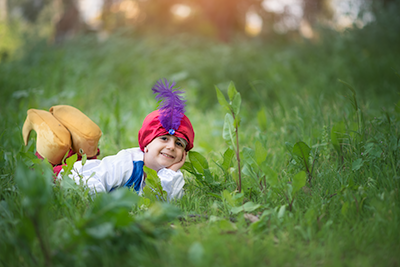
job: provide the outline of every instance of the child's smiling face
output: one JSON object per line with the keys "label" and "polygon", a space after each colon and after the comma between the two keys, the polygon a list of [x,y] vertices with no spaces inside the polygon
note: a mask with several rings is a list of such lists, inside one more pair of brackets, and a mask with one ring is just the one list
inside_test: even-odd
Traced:
{"label": "child's smiling face", "polygon": [[153,139],[145,148],[144,162],[146,166],[154,170],[158,171],[163,168],[167,168],[176,163],[180,162],[183,158],[185,151],[185,144],[175,136],[169,135],[163,135]]}

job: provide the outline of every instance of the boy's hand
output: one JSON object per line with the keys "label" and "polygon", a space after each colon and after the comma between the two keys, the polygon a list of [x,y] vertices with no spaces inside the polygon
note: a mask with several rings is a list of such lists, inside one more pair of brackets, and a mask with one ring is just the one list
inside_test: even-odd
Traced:
{"label": "boy's hand", "polygon": [[184,164],[186,159],[187,154],[186,150],[183,154],[181,161],[178,162],[171,165],[172,166],[170,166],[166,168],[174,171],[175,171],[175,172],[179,170]]}

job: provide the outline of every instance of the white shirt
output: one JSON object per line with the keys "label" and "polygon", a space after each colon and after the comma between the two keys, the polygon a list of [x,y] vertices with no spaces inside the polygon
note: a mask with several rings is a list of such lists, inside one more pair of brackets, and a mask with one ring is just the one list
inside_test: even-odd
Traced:
{"label": "white shirt", "polygon": [[[94,159],[92,160],[87,160],[83,167],[80,161],[75,163],[73,167],[72,172],[69,176],[75,183],[80,184],[81,181],[89,187],[91,195],[97,192],[109,192],[113,189],[124,186],[132,174],[134,166],[133,161],[143,161],[144,153],[138,148],[131,148],[129,149],[122,150],[115,155],[105,157],[101,160]],[[168,200],[176,198],[181,198],[183,194],[184,181],[182,172],[179,170],[176,172],[167,168],[163,168],[157,173],[164,191],[166,191],[168,196]],[[57,178],[62,179],[62,171],[58,174]],[[142,177],[142,181],[141,185],[143,186],[144,175]]]}

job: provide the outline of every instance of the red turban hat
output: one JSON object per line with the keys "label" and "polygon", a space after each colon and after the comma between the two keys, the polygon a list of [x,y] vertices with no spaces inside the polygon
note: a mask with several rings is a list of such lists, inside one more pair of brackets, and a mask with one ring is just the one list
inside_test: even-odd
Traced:
{"label": "red turban hat", "polygon": [[[160,114],[159,110],[156,110],[147,115],[143,122],[142,128],[139,130],[138,139],[140,148],[143,152],[146,146],[155,138],[159,136],[166,135],[170,134],[162,125],[159,119]],[[177,137],[182,138],[187,141],[187,144],[184,150],[188,151],[193,148],[194,136],[194,131],[191,123],[187,116],[183,114],[180,124],[179,128],[173,132],[173,135]]]}

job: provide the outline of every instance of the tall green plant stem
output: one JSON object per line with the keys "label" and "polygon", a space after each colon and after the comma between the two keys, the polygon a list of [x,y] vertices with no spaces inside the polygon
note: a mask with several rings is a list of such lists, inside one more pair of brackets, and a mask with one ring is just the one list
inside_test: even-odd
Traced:
{"label": "tall green plant stem", "polygon": [[[238,177],[239,175],[238,182],[238,190],[240,194],[241,192],[241,166],[239,148],[239,142],[238,127],[237,122],[235,126],[236,140],[236,151],[235,151],[237,159],[238,167]],[[235,115],[233,111],[232,112],[232,114],[235,122]]]}

